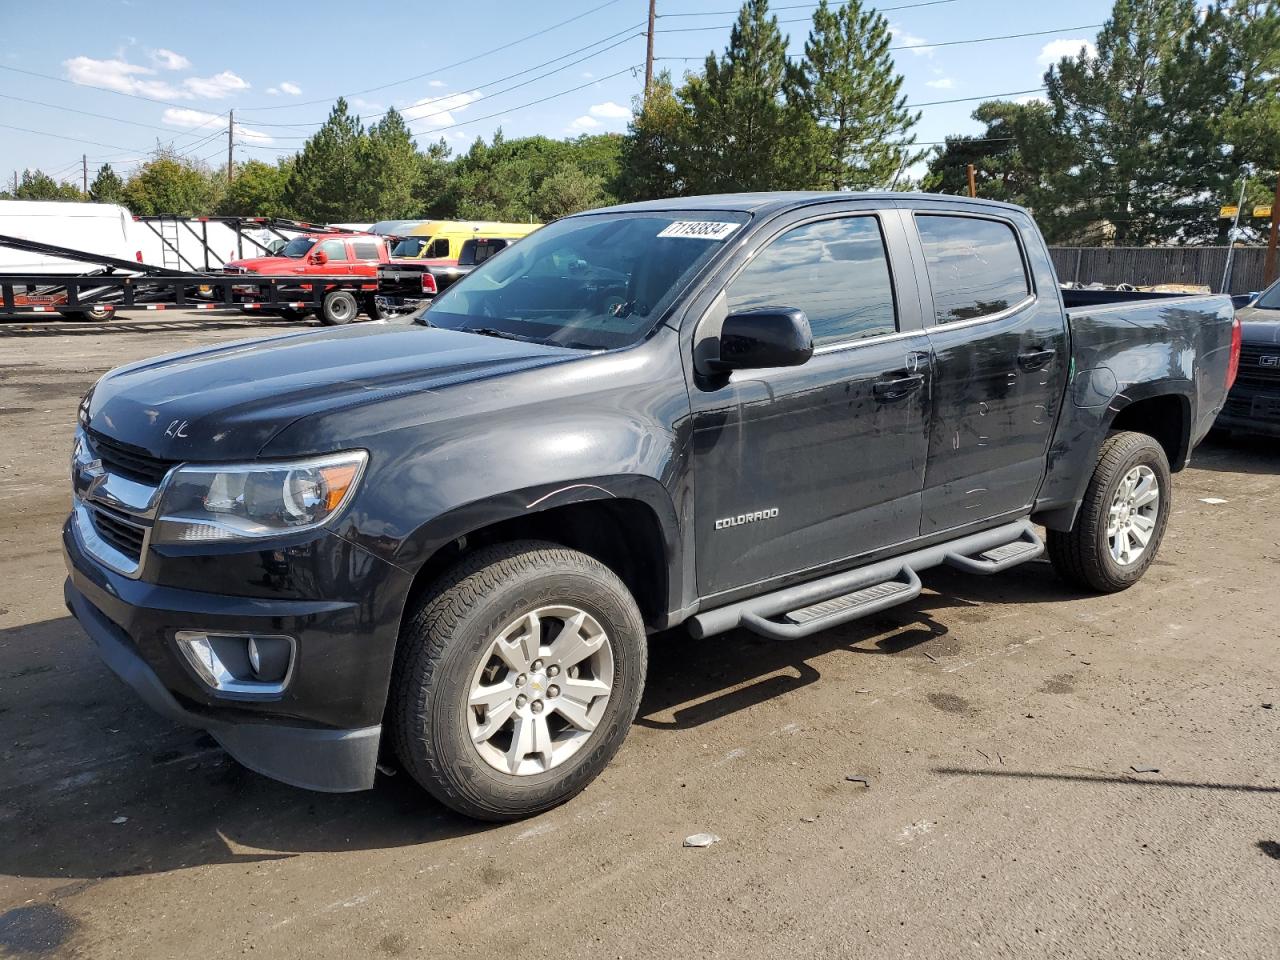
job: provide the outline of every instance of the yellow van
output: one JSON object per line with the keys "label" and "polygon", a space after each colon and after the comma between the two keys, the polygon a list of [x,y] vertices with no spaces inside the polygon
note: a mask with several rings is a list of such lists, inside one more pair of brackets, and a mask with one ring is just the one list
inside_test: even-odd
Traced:
{"label": "yellow van", "polygon": [[426,221],[411,229],[397,244],[391,253],[392,259],[435,259],[458,260],[464,240],[480,237],[492,237],[513,240],[526,236],[543,226],[537,223],[507,223],[492,221]]}

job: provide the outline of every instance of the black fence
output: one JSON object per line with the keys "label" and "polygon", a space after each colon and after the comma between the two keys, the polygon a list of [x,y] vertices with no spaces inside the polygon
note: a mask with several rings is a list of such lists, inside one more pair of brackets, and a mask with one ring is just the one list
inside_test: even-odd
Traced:
{"label": "black fence", "polygon": [[[1221,246],[1200,247],[1051,247],[1051,253],[1060,281],[1067,282],[1114,284],[1125,283],[1140,286],[1168,283],[1203,285],[1215,292],[1223,292],[1223,281],[1229,247]],[[1263,272],[1266,247],[1237,247],[1234,252],[1226,293],[1241,294],[1261,290],[1263,286]]]}

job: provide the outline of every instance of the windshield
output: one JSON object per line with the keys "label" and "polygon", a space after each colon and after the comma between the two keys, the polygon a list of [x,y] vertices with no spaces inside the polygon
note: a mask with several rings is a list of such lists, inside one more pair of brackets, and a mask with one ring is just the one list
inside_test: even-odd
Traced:
{"label": "windshield", "polygon": [[1280,282],[1277,282],[1263,292],[1258,298],[1253,305],[1255,308],[1280,310]]}
{"label": "windshield", "polygon": [[419,256],[423,248],[430,238],[426,237],[413,237],[400,240],[394,247],[391,254],[393,257],[406,258],[415,258]]}
{"label": "windshield", "polygon": [[684,211],[677,213],[619,213],[570,217],[538,230],[497,257],[493,257],[435,299],[420,320],[433,326],[588,349],[628,346],[646,336],[685,285],[747,220],[744,214],[719,211],[711,213]]}
{"label": "windshield", "polygon": [[299,259],[304,257],[316,242],[314,239],[302,237],[292,238],[280,251],[278,255],[294,259]]}

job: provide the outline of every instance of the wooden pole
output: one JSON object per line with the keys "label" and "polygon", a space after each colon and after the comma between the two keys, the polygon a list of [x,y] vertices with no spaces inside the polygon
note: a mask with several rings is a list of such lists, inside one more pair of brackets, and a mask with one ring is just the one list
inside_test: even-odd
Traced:
{"label": "wooden pole", "polygon": [[967,165],[968,190],[970,198],[976,198],[976,172],[975,165],[971,163]]}
{"label": "wooden pole", "polygon": [[649,0],[646,64],[644,94],[647,99],[652,84],[654,56],[654,40],[656,13],[656,0]]}
{"label": "wooden pole", "polygon": [[1264,274],[1263,285],[1268,287],[1277,277],[1277,261],[1278,239],[1280,239],[1280,172],[1278,172],[1275,195],[1271,210],[1271,218],[1269,238],[1264,265]]}
{"label": "wooden pole", "polygon": [[233,146],[234,148],[234,110],[229,110],[228,138],[227,153],[228,158],[227,163],[227,180],[229,186],[232,182],[234,173]]}
{"label": "wooden pole", "polygon": [[88,192],[87,163],[87,155],[82,154],[82,175],[83,191],[87,196]]}

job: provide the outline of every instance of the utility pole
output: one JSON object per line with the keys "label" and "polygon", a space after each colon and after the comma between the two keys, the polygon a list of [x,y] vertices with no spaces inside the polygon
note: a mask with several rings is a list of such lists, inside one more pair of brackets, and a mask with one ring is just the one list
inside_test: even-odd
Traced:
{"label": "utility pole", "polygon": [[976,174],[975,165],[971,163],[967,165],[968,190],[970,198],[976,198]]}
{"label": "utility pole", "polygon": [[83,191],[87,196],[88,192],[87,161],[87,155],[82,154],[82,173]]}
{"label": "utility pole", "polygon": [[1268,245],[1264,265],[1263,285],[1267,287],[1277,276],[1277,257],[1278,239],[1280,239],[1280,172],[1278,170],[1275,197],[1271,210],[1271,219]]}
{"label": "utility pole", "polygon": [[13,194],[15,198],[18,190],[19,182],[19,175],[16,169],[13,174]]}
{"label": "utility pole", "polygon": [[233,147],[234,147],[234,110],[229,111],[228,135],[227,154],[228,158],[227,163],[227,178],[228,186],[230,186],[233,180],[234,172]]}
{"label": "utility pole", "polygon": [[644,92],[646,99],[649,94],[653,79],[654,43],[656,12],[656,0],[649,0],[646,65]]}

